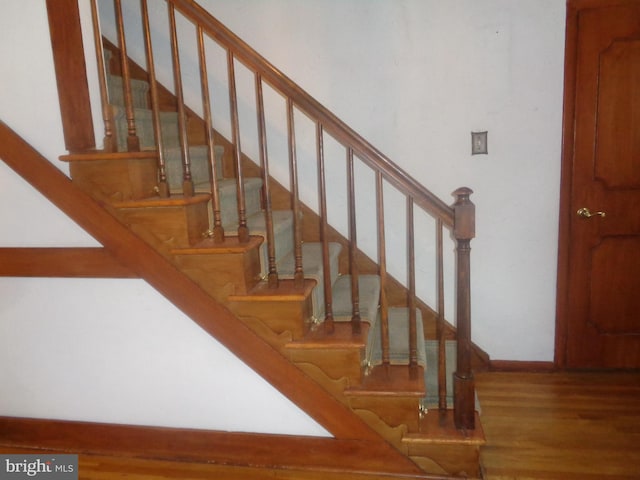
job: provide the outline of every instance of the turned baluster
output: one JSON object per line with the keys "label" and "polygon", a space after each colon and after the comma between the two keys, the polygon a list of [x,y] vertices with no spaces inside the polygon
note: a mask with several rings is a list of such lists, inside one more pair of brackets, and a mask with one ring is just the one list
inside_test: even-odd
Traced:
{"label": "turned baluster", "polygon": [[324,299],[325,313],[324,328],[327,333],[333,333],[334,327],[333,305],[332,303],[333,297],[330,265],[328,231],[326,191],[324,153],[323,130],[321,123],[316,123],[316,146],[318,173],[318,180],[320,225],[320,237],[322,254]]}
{"label": "turned baluster", "polygon": [[444,284],[443,249],[443,224],[442,219],[438,218],[436,222],[436,275],[437,297],[436,339],[438,344],[438,400],[439,408],[443,413],[447,408],[447,387],[446,360],[445,311]]}
{"label": "turned baluster", "polygon": [[413,209],[414,205],[412,197],[407,196],[407,204],[406,208],[407,214],[407,246],[408,268],[408,299],[409,321],[409,366],[411,378],[417,378],[418,372],[417,322],[416,313],[416,291],[415,268],[415,245],[414,218]]}
{"label": "turned baluster", "polygon": [[382,365],[389,367],[390,363],[389,326],[388,319],[388,303],[386,293],[387,276],[386,259],[385,215],[384,210],[383,178],[381,171],[376,171],[376,204],[377,226],[378,257],[379,273],[381,286],[380,293],[380,310],[381,332]]}
{"label": "turned baluster", "polygon": [[347,188],[348,192],[349,242],[349,266],[351,278],[352,315],[351,322],[353,334],[359,334],[361,330],[360,295],[359,294],[359,272],[357,262],[357,231],[356,220],[355,187],[353,153],[353,148],[347,148]]}
{"label": "turned baluster", "polygon": [[180,142],[183,172],[183,194],[188,197],[193,196],[194,190],[192,178],[190,157],[187,133],[187,126],[186,111],[184,101],[182,79],[175,15],[175,10],[172,2],[168,2],[168,9],[170,32],[174,79],[175,94],[177,102],[178,124],[179,144]]}
{"label": "turned baluster", "polygon": [[237,205],[239,222],[238,227],[238,237],[240,242],[245,243],[249,241],[249,231],[247,223],[244,178],[242,163],[242,154],[240,136],[239,116],[235,75],[235,63],[234,56],[231,50],[227,50],[227,63],[231,120],[232,125],[232,142],[234,146],[234,155],[236,174]]}
{"label": "turned baluster", "polygon": [[147,67],[149,77],[150,93],[155,141],[158,154],[158,177],[159,181],[158,188],[158,192],[161,197],[166,198],[170,196],[168,183],[167,179],[165,154],[161,128],[158,94],[157,83],[155,73],[155,66],[153,54],[151,35],[148,12],[147,0],[141,0],[141,8]]}
{"label": "turned baluster", "polygon": [[116,18],[116,23],[118,39],[118,46],[120,50],[121,68],[126,119],[127,123],[127,151],[140,151],[140,142],[136,131],[134,107],[130,80],[131,78],[128,60],[123,18],[120,0],[114,0],[114,6]]}
{"label": "turned baluster", "polygon": [[225,233],[222,224],[221,215],[220,198],[218,184],[219,171],[215,156],[215,148],[213,134],[213,123],[211,111],[211,106],[204,40],[204,35],[202,27],[198,25],[197,29],[198,51],[200,72],[201,88],[205,126],[205,137],[207,148],[208,159],[210,168],[210,183],[212,198],[212,235],[215,243],[222,243],[225,239]]}
{"label": "turned baluster", "polygon": [[302,239],[301,216],[301,210],[299,197],[298,176],[296,150],[293,101],[287,97],[287,125],[289,145],[289,160],[291,203],[292,201],[294,240],[294,259],[295,263],[294,278],[294,285],[301,288],[304,284],[304,276],[302,260]]}
{"label": "turned baluster", "polygon": [[108,152],[112,152],[117,150],[117,146],[113,130],[113,113],[109,105],[107,82],[107,69],[105,65],[105,60],[101,34],[96,0],[91,0],[91,7],[94,42],[96,53],[101,103],[102,115],[104,127],[104,132],[103,149]]}
{"label": "turned baluster", "polygon": [[258,119],[258,131],[260,154],[260,162],[263,184],[263,192],[266,226],[268,266],[268,284],[270,288],[277,288],[279,284],[279,280],[276,265],[275,239],[271,196],[269,166],[265,120],[265,114],[263,94],[262,76],[256,72],[255,77],[256,103]]}

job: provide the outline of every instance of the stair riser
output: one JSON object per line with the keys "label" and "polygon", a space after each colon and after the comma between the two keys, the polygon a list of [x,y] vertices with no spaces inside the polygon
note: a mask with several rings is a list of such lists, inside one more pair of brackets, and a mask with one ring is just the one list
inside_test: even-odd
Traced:
{"label": "stair riser", "polygon": [[328,377],[335,380],[346,379],[349,385],[357,385],[361,383],[364,373],[363,369],[361,366],[364,359],[363,349],[346,348],[348,349],[336,349],[324,350],[316,349],[312,350],[302,349],[288,349],[287,354],[291,361],[298,363],[310,363],[315,365]]}
{"label": "stair riser", "polygon": [[121,217],[126,224],[144,229],[150,233],[167,248],[186,248],[195,244],[202,240],[209,227],[207,204],[201,201],[200,203],[178,206],[164,206],[133,208],[118,208]]}
{"label": "stair riser", "polygon": [[273,332],[277,334],[281,334],[287,332],[291,334],[293,339],[301,339],[306,334],[311,316],[312,308],[310,298],[298,300],[268,301],[231,301],[228,305],[229,309],[239,317],[253,317],[258,319],[270,327]]}
{"label": "stair riser", "polygon": [[[221,209],[221,215],[222,223],[225,229],[236,230],[239,222],[237,202],[237,188],[234,181],[233,185],[225,184],[219,186],[219,190]],[[250,181],[245,183],[244,189],[245,211],[246,218],[254,215],[262,210],[262,195],[261,182]]]}
{"label": "stair riser", "polygon": [[222,303],[226,303],[229,295],[245,295],[261,281],[260,262],[257,249],[253,249],[247,252],[239,253],[207,254],[199,255],[178,255],[175,260],[180,268],[214,298]]}
{"label": "stair riser", "polygon": [[139,159],[118,159],[70,162],[70,172],[73,182],[85,191],[93,196],[117,201],[139,199],[154,196],[157,185],[157,160],[154,156],[149,158]]}
{"label": "stair riser", "polygon": [[[130,79],[130,83],[132,98],[132,103],[135,108],[149,108],[149,84],[145,81],[134,79]],[[107,77],[109,100],[112,105],[125,106],[124,97],[123,82],[122,77],[110,75]]]}
{"label": "stair riser", "polygon": [[[422,468],[426,473],[450,475],[457,477],[476,479],[483,478],[481,473],[480,462],[480,447],[473,445],[458,445],[454,448],[449,444],[434,444],[415,446],[409,446],[408,454],[412,460]],[[437,458],[437,462],[433,460]]]}
{"label": "stair riser", "polygon": [[[141,148],[152,148],[156,145],[152,114],[151,110],[135,109],[134,113],[136,130],[136,134],[139,139]],[[180,145],[178,133],[177,120],[177,113],[173,112],[160,112],[160,119],[162,140],[165,147]],[[126,117],[126,113],[123,107],[112,106],[118,149],[120,151],[127,151],[128,124]]]}
{"label": "stair riser", "polygon": [[349,403],[352,409],[367,410],[373,412],[390,427],[397,427],[405,424],[409,432],[417,432],[419,428],[419,416],[420,398],[413,396],[390,395],[392,396],[353,396],[349,398]]}

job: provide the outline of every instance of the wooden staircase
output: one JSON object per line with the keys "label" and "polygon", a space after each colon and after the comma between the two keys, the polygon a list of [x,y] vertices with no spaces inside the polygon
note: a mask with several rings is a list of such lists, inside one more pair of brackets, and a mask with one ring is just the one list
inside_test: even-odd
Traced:
{"label": "wooden staircase", "polygon": [[[199,118],[183,104],[179,89],[174,95],[155,82],[153,62],[144,70],[126,57],[126,43],[122,36],[119,47],[105,42],[111,72],[102,72],[106,146],[103,151],[71,147],[60,159],[69,163],[73,185],[85,193],[126,231],[119,242],[102,241],[106,248],[123,250],[125,238],[142,244],[139,251],[148,258],[143,263],[123,253],[126,264],[144,278],[156,276],[154,270],[169,269],[175,284],[162,282],[161,292],[188,313],[194,308],[177,299],[182,295],[203,302],[194,319],[329,430],[337,438],[365,439],[379,445],[387,445],[420,468],[407,467],[407,472],[480,478],[479,449],[485,440],[474,405],[473,377],[470,368],[468,289],[458,287],[458,331],[444,321],[441,279],[438,307],[432,309],[415,295],[414,271],[406,283],[395,280],[386,271],[384,254],[375,262],[358,248],[352,217],[348,239],[328,224],[323,209],[327,199],[321,197],[319,213],[298,202],[295,179],[289,189],[281,186],[269,173],[264,157],[257,163],[243,155],[236,132],[230,141],[212,129],[210,118]],[[347,146],[347,159],[377,157],[377,183],[385,181],[411,192],[406,205],[411,213],[415,205],[436,216],[438,251],[442,251],[442,230],[450,226],[458,242],[458,266],[467,269],[461,276],[468,282],[468,246],[473,234],[473,210],[468,189],[459,189],[454,207],[446,207],[424,190],[347,128],[333,135]],[[228,46],[231,62],[248,48],[192,1],[169,1],[172,16],[176,10],[197,25],[200,35],[206,34]],[[319,158],[322,163],[323,126],[343,125],[323,110],[318,115]],[[425,369],[437,369],[438,392],[427,395]],[[303,96],[294,103],[306,113],[320,108]],[[445,345],[457,338],[456,358],[446,358]],[[446,384],[447,361],[455,373],[453,389]],[[241,333],[254,347],[242,346],[230,336]],[[97,36],[98,56],[102,58],[102,38]],[[217,305],[206,318],[206,305]],[[270,70],[261,65],[256,78]],[[437,360],[437,366],[426,361],[429,355]],[[290,118],[295,104],[290,100],[288,104]],[[242,60],[252,65],[258,56]],[[290,82],[278,73],[278,82]]]}

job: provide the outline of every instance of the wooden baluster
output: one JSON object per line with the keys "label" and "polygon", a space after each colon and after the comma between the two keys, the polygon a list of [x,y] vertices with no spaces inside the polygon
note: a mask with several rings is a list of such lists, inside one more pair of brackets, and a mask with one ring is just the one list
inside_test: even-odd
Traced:
{"label": "wooden baluster", "polygon": [[167,180],[165,154],[161,128],[158,93],[157,83],[155,73],[155,66],[152,45],[151,33],[149,21],[147,0],[141,0],[141,9],[147,64],[147,69],[149,77],[150,93],[153,121],[153,126],[157,151],[158,151],[158,180],[159,178],[158,191],[160,197],[166,198],[170,196],[168,183]]}
{"label": "wooden baluster", "polygon": [[443,252],[443,222],[439,217],[436,221],[436,269],[437,303],[436,336],[438,344],[438,390],[439,408],[441,412],[445,412],[447,408],[447,386],[446,361],[445,324],[444,326],[445,316],[444,281]]}
{"label": "wooden baluster", "polygon": [[417,352],[417,329],[416,306],[415,265],[415,245],[414,218],[413,209],[414,205],[412,197],[407,196],[407,246],[408,268],[408,298],[409,320],[409,366],[411,378],[417,378],[418,373]]}
{"label": "wooden baluster", "polygon": [[471,313],[470,290],[470,242],[475,236],[475,206],[470,200],[471,189],[463,187],[453,192],[457,199],[453,206],[454,212],[454,229],[453,233],[457,243],[456,247],[457,265],[456,271],[457,333],[457,370],[454,375],[454,419],[457,429],[475,429],[475,393],[474,378],[471,366]]}
{"label": "wooden baluster", "polygon": [[218,167],[215,156],[215,148],[213,134],[213,123],[211,111],[211,106],[204,40],[204,33],[202,27],[198,24],[197,31],[197,37],[202,99],[205,124],[205,136],[207,148],[208,159],[210,167],[210,184],[212,199],[212,205],[213,217],[212,221],[213,227],[211,232],[215,243],[222,243],[225,239],[225,234],[221,218],[220,198],[218,186]]}
{"label": "wooden baluster", "polygon": [[99,19],[96,0],[91,0],[91,7],[94,43],[96,52],[101,102],[102,115],[104,127],[104,132],[103,149],[108,152],[113,152],[117,150],[117,144],[113,130],[113,113],[110,107],[109,102],[107,82],[107,69],[105,65],[105,60],[101,33],[99,23]]}
{"label": "wooden baluster", "polygon": [[279,284],[279,280],[276,265],[275,240],[271,196],[269,167],[265,118],[262,78],[260,74],[256,72],[255,81],[257,115],[260,155],[260,162],[263,184],[267,245],[268,267],[268,284],[270,288],[277,288]]}
{"label": "wooden baluster", "polygon": [[287,123],[289,146],[290,187],[291,194],[294,226],[294,259],[295,263],[294,280],[294,285],[301,288],[304,284],[304,275],[302,261],[302,240],[301,217],[301,211],[299,197],[298,179],[296,149],[293,102],[291,98],[287,98]]}
{"label": "wooden baluster", "polygon": [[352,315],[351,322],[353,335],[361,333],[361,318],[360,307],[359,284],[359,272],[357,262],[357,234],[356,215],[355,192],[354,171],[353,152],[353,148],[347,148],[347,178],[348,200],[349,232],[349,266],[351,277],[352,309]]}
{"label": "wooden baluster", "polygon": [[127,151],[140,151],[140,142],[136,132],[135,117],[131,87],[130,81],[131,79],[129,67],[122,11],[121,6],[121,0],[114,0],[114,6],[116,17],[116,23],[118,39],[118,45],[120,50],[123,90],[128,133],[127,140]]}
{"label": "wooden baluster", "polygon": [[380,296],[381,343],[382,355],[382,364],[387,367],[390,365],[389,325],[388,320],[388,303],[386,295],[387,274],[386,263],[386,246],[384,205],[383,184],[383,178],[380,171],[376,171],[376,202],[378,245],[378,255],[379,273],[381,285]]}
{"label": "wooden baluster", "polygon": [[227,50],[227,56],[228,78],[232,128],[232,142],[234,146],[234,153],[236,172],[236,178],[238,217],[239,219],[238,232],[239,241],[244,243],[249,241],[249,232],[247,224],[245,195],[244,178],[242,164],[242,157],[237,96],[235,76],[234,54],[229,50]]}
{"label": "wooden baluster", "polygon": [[320,237],[322,248],[323,274],[323,280],[325,307],[325,315],[324,328],[327,333],[333,333],[334,329],[334,322],[332,301],[333,297],[330,266],[329,251],[326,193],[324,155],[323,130],[321,123],[316,123],[316,143],[317,151],[318,179],[320,222]]}
{"label": "wooden baluster", "polygon": [[175,16],[175,9],[172,2],[167,2],[168,7],[169,23],[173,66],[175,94],[177,102],[179,143],[180,142],[183,170],[183,194],[188,197],[193,196],[194,192],[191,170],[191,166],[189,148],[187,135],[186,116],[184,101],[181,70]]}

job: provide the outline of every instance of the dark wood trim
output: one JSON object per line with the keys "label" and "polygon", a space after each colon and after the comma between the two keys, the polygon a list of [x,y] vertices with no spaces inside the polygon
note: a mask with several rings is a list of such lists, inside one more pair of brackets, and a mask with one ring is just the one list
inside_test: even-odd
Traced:
{"label": "dark wood trim", "polygon": [[79,12],[77,0],[46,0],[54,62],[63,129],[66,149],[72,152],[95,148],[95,138],[90,104],[90,100]]}
{"label": "dark wood trim", "polygon": [[11,168],[96,239],[120,262],[138,274],[208,333],[219,341],[272,385],[279,390],[337,438],[368,440],[373,445],[378,444],[382,450],[386,450],[407,473],[419,473],[420,469],[409,459],[388,443],[349,408],[341,403],[317,383],[289,361],[179,270],[166,258],[118,221],[109,211],[110,207],[101,205],[79,189],[61,172],[0,120],[0,156]]}
{"label": "dark wood trim", "polygon": [[581,10],[605,7],[617,6],[632,5],[636,5],[638,0],[567,0],[567,5],[569,9],[574,10]]}
{"label": "dark wood trim", "polygon": [[560,199],[559,206],[559,232],[557,286],[555,350],[555,364],[562,369],[566,364],[567,318],[569,305],[566,293],[568,287],[570,226],[571,222],[570,213],[572,167],[575,106],[576,59],[577,39],[577,11],[569,1],[567,7],[564,76],[564,96],[563,119]]}
{"label": "dark wood trim", "polygon": [[[249,466],[270,469],[293,469],[310,472],[327,472],[332,471],[389,474],[401,474],[404,479],[406,471],[399,467],[387,450],[369,442],[360,440],[261,434],[175,428],[107,424],[40,419],[0,417],[0,448],[28,448],[82,454],[214,464],[241,467]],[[408,478],[443,478],[420,474]]]}
{"label": "dark wood trim", "polygon": [[554,362],[538,361],[526,361],[504,360],[491,360],[490,362],[489,371],[494,372],[539,372],[548,373],[558,370]]}
{"label": "dark wood trim", "polygon": [[99,248],[0,248],[0,276],[11,277],[74,277],[97,278],[139,278],[136,274],[116,261],[106,249],[98,247]]}

